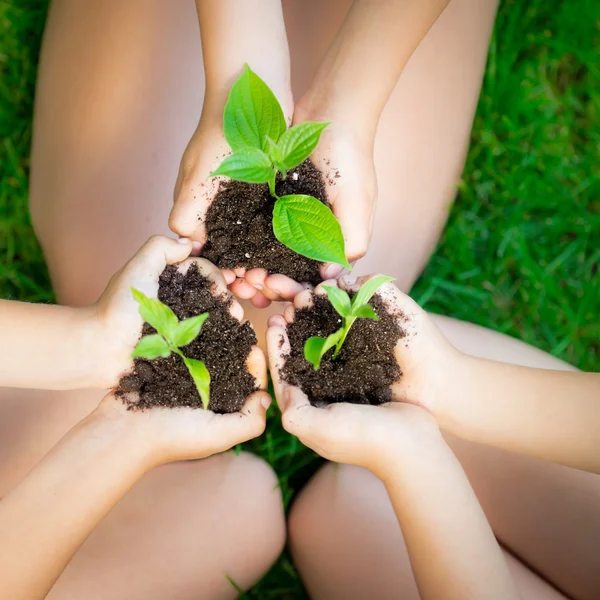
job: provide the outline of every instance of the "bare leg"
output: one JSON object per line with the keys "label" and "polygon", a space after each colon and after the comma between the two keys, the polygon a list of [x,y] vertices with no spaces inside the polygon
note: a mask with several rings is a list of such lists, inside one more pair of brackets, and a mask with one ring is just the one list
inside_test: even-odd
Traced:
{"label": "bare leg", "polygon": [[[600,477],[595,475],[452,438],[448,440],[465,469],[498,538],[518,559],[508,559],[525,598],[559,598],[547,580],[573,598],[590,600],[600,595],[600,516],[598,509],[600,494]],[[327,465],[317,475],[298,499],[290,517],[290,539],[296,563],[314,598],[355,598],[366,597],[355,591],[369,589],[373,598],[399,597],[403,591],[408,599],[417,596],[401,534],[383,487],[377,480],[359,469]],[[515,340],[481,328],[442,317],[436,317],[439,326],[454,345],[464,351],[489,358],[544,368],[570,368],[558,360]]]}
{"label": "bare leg", "polygon": [[[90,3],[73,0],[55,0],[51,8],[42,53],[36,104],[31,191],[31,214],[46,255],[59,301],[80,306],[95,300],[113,274],[151,234],[167,232],[167,220],[179,159],[194,129],[202,106],[203,76],[198,29],[193,1],[131,0]],[[207,460],[167,466],[151,472],[122,501],[82,547],[49,596],[54,599],[105,598],[124,599],[238,597],[225,574],[246,588],[262,576],[280,552],[285,534],[280,495],[272,471],[261,460],[245,455],[238,457],[228,455]],[[58,439],[100,401],[101,393],[92,391],[66,393],[4,390],[0,391],[0,496],[13,486]]]}

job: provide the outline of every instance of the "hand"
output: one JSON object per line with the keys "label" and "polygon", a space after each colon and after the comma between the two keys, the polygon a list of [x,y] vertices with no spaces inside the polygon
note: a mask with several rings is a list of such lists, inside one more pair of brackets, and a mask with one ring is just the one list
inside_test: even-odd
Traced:
{"label": "hand", "polygon": [[[351,263],[365,255],[371,237],[377,193],[377,184],[373,156],[374,133],[367,126],[363,132],[356,123],[348,123],[343,119],[336,119],[336,115],[325,108],[319,110],[306,108],[299,103],[294,112],[294,125],[306,121],[331,121],[331,125],[324,130],[319,144],[310,158],[323,175],[328,199],[343,231],[348,259]],[[306,287],[283,275],[277,274],[269,275],[263,270],[253,270],[246,273],[246,281],[252,285],[258,285],[264,295],[273,300],[291,300]],[[321,266],[321,275],[324,280],[336,277],[343,271],[341,266],[329,263]]]}
{"label": "hand", "polygon": [[[452,377],[453,370],[460,353],[451,346],[434,324],[424,310],[389,282],[381,287],[378,292],[391,314],[398,314],[399,325],[406,335],[399,339],[394,349],[395,357],[402,371],[401,379],[391,385],[392,400],[422,406],[434,413],[439,402],[443,401],[445,386]],[[311,305],[313,294],[325,296],[324,285],[337,286],[349,292],[356,292],[364,282],[373,277],[373,275],[355,279],[345,275],[335,280],[326,281],[316,287],[314,291],[304,290],[296,296],[293,303],[286,306],[283,315],[274,315],[268,320],[267,345],[271,373],[278,402],[282,400],[287,385],[281,379],[279,374],[290,351],[286,329],[288,324],[293,322],[295,310]]]}
{"label": "hand", "polygon": [[[186,239],[175,240],[160,236],[151,237],[138,252],[111,280],[102,296],[94,307],[95,331],[99,332],[96,338],[96,345],[102,349],[98,362],[103,370],[98,376],[96,387],[105,388],[116,387],[121,377],[134,368],[131,354],[140,337],[143,324],[138,305],[131,294],[131,286],[151,297],[157,297],[159,276],[167,265],[179,263],[179,270],[185,273],[192,263],[197,263],[200,272],[212,282],[214,294],[228,294],[226,284],[219,269],[204,259],[188,258],[192,249],[192,243]],[[247,367],[257,380],[261,389],[266,389],[266,365],[264,356],[258,346],[253,346],[247,361]],[[236,301],[232,301],[230,307],[231,315],[241,321],[244,315],[242,307]]]}
{"label": "hand", "polygon": [[[224,156],[231,152],[223,133],[222,122],[222,106],[215,110],[212,99],[207,99],[200,122],[183,155],[174,191],[174,203],[169,220],[170,230],[183,237],[190,238],[193,242],[193,255],[200,255],[207,238],[205,219],[208,209],[219,189],[221,178],[209,178],[210,173],[214,171],[222,161]],[[262,269],[253,269],[246,273],[242,267],[234,270],[223,269],[222,274],[232,293],[241,299],[249,299],[257,308],[265,308],[277,296],[272,293],[269,298],[253,285],[266,277],[266,271]],[[291,92],[287,91],[279,94],[279,98],[284,98],[282,105],[285,115],[291,115]],[[248,285],[246,277],[251,272],[250,280],[254,284]]]}
{"label": "hand", "polygon": [[128,410],[126,404],[112,394],[106,396],[88,419],[98,422],[118,439],[122,439],[134,446],[131,451],[140,458],[146,469],[174,461],[200,459],[228,450],[238,444],[259,436],[264,432],[266,420],[266,412],[271,402],[269,394],[262,390],[250,395],[239,412],[224,414],[217,414],[207,410],[187,408],[168,409],[159,407],[142,411]]}

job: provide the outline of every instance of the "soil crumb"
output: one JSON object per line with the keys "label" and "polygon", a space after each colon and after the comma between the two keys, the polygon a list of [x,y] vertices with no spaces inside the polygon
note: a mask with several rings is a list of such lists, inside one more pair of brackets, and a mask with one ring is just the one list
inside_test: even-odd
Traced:
{"label": "soil crumb", "polygon": [[[269,192],[267,184],[253,184],[236,181],[228,181],[222,184],[206,215],[207,241],[201,254],[220,268],[229,269],[240,267],[247,269],[260,267],[265,269],[271,274],[283,274],[299,282],[308,282],[314,285],[320,283],[319,267],[321,263],[297,254],[279,242],[273,233],[272,216],[275,202]],[[276,193],[280,196],[291,194],[302,194],[311,195],[327,204],[325,186],[322,175],[308,158],[299,166],[288,172],[285,181],[279,175],[276,184]]]}
{"label": "soil crumb", "polygon": [[[211,376],[209,409],[219,413],[235,412],[241,408],[246,397],[258,389],[255,379],[247,370],[246,361],[252,346],[258,342],[249,321],[241,325],[229,312],[230,299],[215,297],[210,290],[211,282],[198,271],[197,265],[193,264],[185,275],[178,272],[176,266],[167,266],[160,276],[158,298],[172,309],[180,320],[209,311],[210,315],[203,325],[199,336],[182,350],[187,357],[203,361]],[[191,377],[181,358],[172,353],[168,358],[160,358],[150,361],[143,359],[134,359],[134,372],[122,378],[117,395],[125,399],[127,392],[138,392],[140,400],[136,403],[129,403],[130,409],[140,410],[158,406],[171,408],[182,407],[202,408],[202,403]],[[157,333],[147,322],[142,329],[142,335]]]}
{"label": "soil crumb", "polygon": [[399,379],[402,374],[394,356],[394,348],[398,340],[406,335],[395,317],[388,313],[381,298],[376,294],[369,302],[381,320],[360,318],[355,321],[337,358],[332,360],[333,349],[329,350],[322,359],[320,369],[316,371],[304,357],[304,343],[312,336],[326,337],[339,329],[343,322],[326,297],[314,296],[313,307],[295,310],[295,321],[287,327],[291,350],[290,355],[280,374],[287,383],[301,388],[307,395],[313,405],[320,406],[338,402],[379,405],[391,400],[390,385]]}

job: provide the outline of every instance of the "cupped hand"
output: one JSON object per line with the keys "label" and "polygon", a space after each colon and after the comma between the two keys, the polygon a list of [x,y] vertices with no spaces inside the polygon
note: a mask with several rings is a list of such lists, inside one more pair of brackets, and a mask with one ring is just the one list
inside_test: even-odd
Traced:
{"label": "cupped hand", "polygon": [[[366,254],[372,232],[377,194],[377,184],[373,156],[373,141],[371,135],[363,133],[342,121],[336,121],[334,114],[330,120],[327,112],[315,113],[297,106],[294,116],[294,125],[306,121],[324,121],[331,120],[331,124],[324,130],[319,144],[310,158],[323,176],[328,200],[336,217],[340,223],[344,237],[346,253],[349,261],[354,262]],[[246,282],[252,285],[258,285],[264,295],[272,300],[291,300],[306,287],[283,275],[277,274],[269,275],[263,270],[253,270],[246,273]],[[339,276],[343,269],[340,265],[326,263],[321,266],[321,275],[324,280]]]}
{"label": "cupped hand", "polygon": [[258,391],[249,396],[239,412],[224,414],[217,414],[211,411],[186,407],[174,408],[158,407],[141,411],[129,410],[126,404],[112,393],[106,396],[93,414],[121,432],[143,457],[148,468],[174,461],[200,459],[228,450],[236,445],[261,435],[265,429],[266,413],[272,399],[265,391]]}
{"label": "cupped hand", "polygon": [[[95,317],[100,340],[102,369],[97,387],[108,388],[117,386],[121,377],[134,368],[131,354],[141,335],[143,321],[139,313],[139,306],[132,296],[131,287],[137,289],[149,297],[157,298],[160,275],[167,265],[178,263],[178,268],[183,274],[195,262],[200,272],[212,283],[212,293],[221,296],[230,296],[226,283],[220,270],[205,259],[189,258],[193,244],[187,239],[174,240],[161,236],[154,236],[148,240],[136,254],[111,280],[95,307]],[[258,346],[253,346],[247,360],[247,368],[255,378],[261,391],[266,389],[267,381],[265,357]],[[232,298],[230,309],[232,316],[241,322],[244,317],[243,309],[239,303]]]}
{"label": "cupped hand", "polygon": [[[424,310],[391,283],[387,283],[379,288],[378,292],[390,314],[395,315],[405,335],[399,339],[394,349],[394,354],[402,372],[402,377],[391,385],[392,400],[422,406],[433,413],[439,402],[443,401],[444,386],[452,375],[453,365],[459,353],[448,342]],[[374,275],[356,278],[345,275],[335,280],[328,280],[316,287],[314,291],[304,290],[295,297],[293,302],[285,307],[283,314],[273,315],[269,320],[267,334],[267,347],[270,370],[278,403],[283,410],[283,397],[289,387],[281,378],[280,373],[290,352],[286,326],[294,321],[295,310],[310,306],[314,294],[325,296],[324,285],[337,286],[349,292],[355,292]]]}

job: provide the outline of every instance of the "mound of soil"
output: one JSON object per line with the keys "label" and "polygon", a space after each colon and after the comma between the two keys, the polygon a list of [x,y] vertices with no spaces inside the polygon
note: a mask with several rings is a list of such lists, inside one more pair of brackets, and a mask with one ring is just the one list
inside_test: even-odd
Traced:
{"label": "mound of soil", "polygon": [[402,373],[394,357],[394,348],[398,340],[406,335],[399,323],[399,318],[388,313],[380,297],[376,294],[369,302],[381,320],[360,318],[355,321],[338,356],[332,361],[333,348],[322,357],[320,369],[316,371],[304,357],[304,345],[307,339],[313,336],[326,337],[339,329],[342,321],[327,298],[315,295],[313,306],[295,310],[295,321],[287,327],[291,349],[290,354],[281,372],[282,379],[290,384],[301,388],[307,395],[313,405],[321,406],[337,402],[378,405],[391,401],[391,391],[389,386],[400,378]]}
{"label": "mound of soil", "polygon": [[[297,254],[279,242],[273,233],[272,218],[275,200],[271,197],[267,184],[253,184],[236,181],[228,181],[222,184],[206,215],[207,241],[201,254],[220,268],[231,269],[242,267],[247,270],[258,267],[266,269],[270,274],[284,274],[299,282],[309,282],[315,285],[320,282],[319,267],[321,263]],[[303,194],[313,196],[327,204],[324,181],[321,174],[309,159],[289,172],[285,180],[278,176],[275,192],[280,196],[292,194]]]}
{"label": "mound of soil", "polygon": [[[215,296],[210,292],[210,281],[200,274],[196,265],[192,265],[185,275],[178,272],[176,266],[167,266],[159,280],[158,298],[172,309],[180,320],[209,311],[210,315],[204,323],[199,336],[182,350],[187,357],[198,359],[204,362],[211,376],[209,409],[219,413],[235,412],[241,408],[246,397],[257,390],[256,379],[247,371],[246,360],[252,346],[258,342],[249,321],[241,325],[229,312],[230,299]],[[168,358],[158,358],[151,361],[135,359],[134,373],[122,378],[117,395],[125,399],[128,392],[136,392],[139,396],[139,402],[129,404],[131,409],[145,409],[157,406],[172,408],[180,406],[202,408],[202,403],[191,377],[181,358],[172,353]],[[143,328],[142,335],[156,334],[156,330],[146,323]]]}

